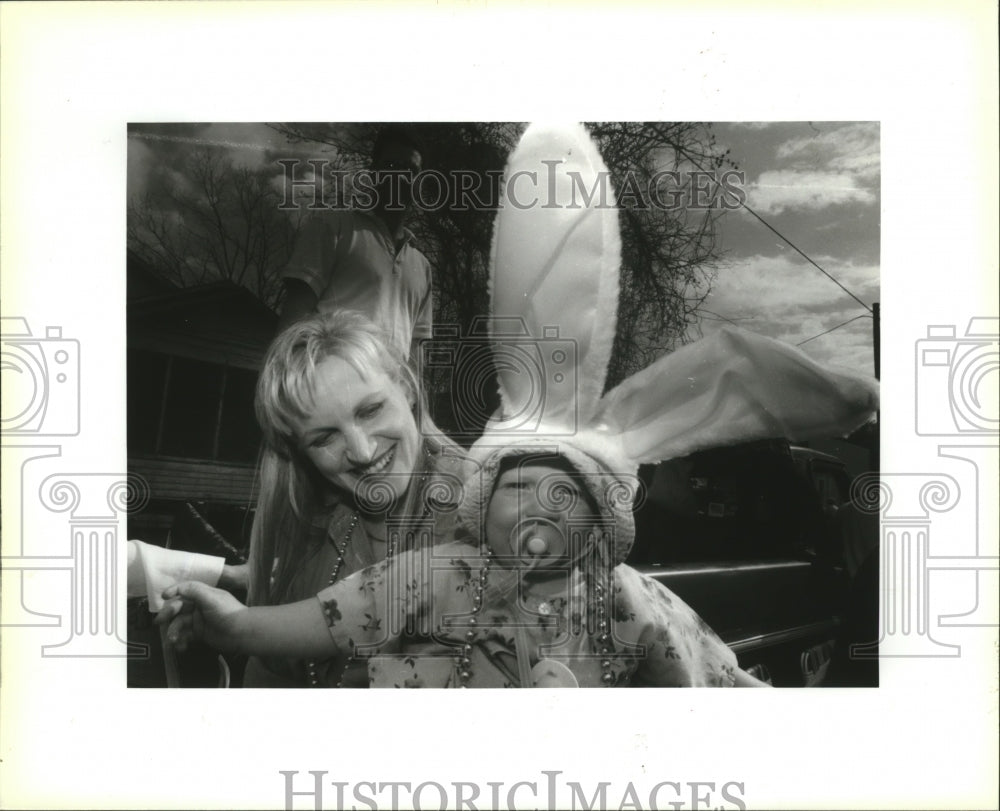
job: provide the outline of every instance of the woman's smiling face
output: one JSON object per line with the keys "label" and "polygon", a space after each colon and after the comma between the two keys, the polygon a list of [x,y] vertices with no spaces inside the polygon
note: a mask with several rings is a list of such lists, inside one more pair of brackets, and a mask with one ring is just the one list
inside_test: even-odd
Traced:
{"label": "woman's smiling face", "polygon": [[299,446],[322,476],[334,486],[354,495],[363,478],[366,485],[387,484],[397,499],[407,491],[418,458],[419,434],[412,409],[413,405],[404,386],[380,369],[373,370],[362,376],[350,363],[336,356],[329,356],[315,366],[314,409],[295,426]]}

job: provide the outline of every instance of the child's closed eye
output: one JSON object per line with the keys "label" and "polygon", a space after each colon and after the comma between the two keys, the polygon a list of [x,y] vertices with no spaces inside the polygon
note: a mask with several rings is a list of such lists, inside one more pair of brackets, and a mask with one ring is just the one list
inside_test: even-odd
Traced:
{"label": "child's closed eye", "polygon": [[521,491],[527,491],[533,489],[535,485],[533,483],[525,481],[512,481],[505,483],[502,487],[502,489]]}

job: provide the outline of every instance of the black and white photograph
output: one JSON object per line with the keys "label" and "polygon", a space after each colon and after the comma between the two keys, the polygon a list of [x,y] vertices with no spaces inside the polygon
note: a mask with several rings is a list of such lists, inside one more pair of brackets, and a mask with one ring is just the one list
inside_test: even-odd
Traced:
{"label": "black and white photograph", "polygon": [[3,548],[0,636],[2,807],[21,808],[996,808],[998,531],[995,508],[1000,322],[997,306],[997,11],[968,2],[832,8],[649,6],[346,3],[2,4]]}
{"label": "black and white photograph", "polygon": [[[149,502],[128,517],[134,638],[164,628],[150,640],[158,655],[130,660],[130,686],[362,687],[717,686],[878,686],[878,522],[870,491],[877,480],[877,367],[880,167],[878,123],[696,123],[638,122],[538,124],[391,123],[130,125],[127,293],[129,472],[148,488]],[[304,617],[334,636],[315,648],[278,639],[293,618],[266,620],[265,607],[301,603]],[[210,612],[242,608],[223,591],[256,605],[267,628],[244,638],[233,614],[213,628]],[[393,594],[397,566],[426,576],[417,593]],[[363,335],[397,347],[395,364],[359,347]],[[373,417],[400,397],[411,404],[385,423]],[[203,571],[202,586],[188,585],[170,569]],[[351,604],[361,582],[369,584],[365,602]],[[458,613],[468,620],[445,628],[442,617]],[[180,596],[165,602],[161,591],[174,584]]]}

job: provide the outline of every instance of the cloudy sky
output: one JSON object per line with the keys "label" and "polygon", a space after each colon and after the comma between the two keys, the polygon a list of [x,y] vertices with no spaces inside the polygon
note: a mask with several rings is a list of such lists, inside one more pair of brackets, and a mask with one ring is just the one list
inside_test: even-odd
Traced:
{"label": "cloudy sky", "polygon": [[[879,127],[877,123],[780,122],[776,123],[717,123],[712,126],[719,142],[744,174],[748,206],[869,307],[879,299],[880,177]],[[727,322],[799,345],[816,359],[870,375],[873,371],[872,320],[868,311],[757,219],[741,209],[724,213],[719,220],[720,242],[726,256],[705,306],[708,312],[701,325],[705,334]],[[130,129],[128,192],[134,196],[174,171],[182,158],[196,146],[214,145],[227,152],[237,164],[271,168],[276,186],[282,182],[277,158],[292,156],[319,157],[319,145],[291,145],[265,124],[138,125]]]}
{"label": "cloudy sky", "polygon": [[[880,173],[879,124],[875,123],[804,123],[714,124],[717,138],[745,175],[746,205],[867,305],[879,300],[880,226]],[[724,213],[720,221],[721,244],[727,255],[705,308],[743,327],[797,344],[850,320],[857,319],[801,346],[803,350],[823,362],[835,363],[866,374],[873,374],[872,319],[862,306],[758,220],[742,209]],[[723,322],[705,319],[703,329],[706,333]]]}
{"label": "cloudy sky", "polygon": [[198,147],[213,147],[225,153],[236,164],[256,169],[267,168],[279,177],[282,169],[275,161],[282,157],[316,157],[322,148],[318,145],[304,146],[289,144],[284,137],[263,123],[211,123],[207,124],[139,124],[129,126],[127,184],[129,198],[134,197],[144,192],[164,174],[176,172],[184,158]]}

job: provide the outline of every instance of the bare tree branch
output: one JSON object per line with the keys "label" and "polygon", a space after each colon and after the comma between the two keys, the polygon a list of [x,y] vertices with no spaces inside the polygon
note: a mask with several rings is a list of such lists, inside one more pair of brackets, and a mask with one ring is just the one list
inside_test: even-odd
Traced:
{"label": "bare tree branch", "polygon": [[193,153],[179,171],[163,174],[155,192],[129,204],[127,230],[129,247],[176,284],[183,286],[225,279],[250,290],[269,306],[276,307],[281,293],[280,274],[291,254],[300,226],[298,213],[279,210],[281,199],[265,171],[234,166],[229,158],[208,148]]}

